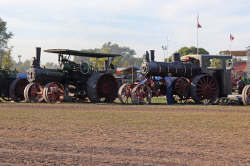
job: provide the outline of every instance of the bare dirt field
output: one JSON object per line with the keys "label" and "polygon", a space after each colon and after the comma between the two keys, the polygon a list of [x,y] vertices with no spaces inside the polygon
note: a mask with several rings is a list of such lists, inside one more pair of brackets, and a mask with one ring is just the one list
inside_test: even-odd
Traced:
{"label": "bare dirt field", "polygon": [[250,165],[250,106],[209,106],[187,105],[176,105],[172,106],[162,105],[133,105],[105,104],[63,104],[49,105],[51,104],[0,103],[0,165],[90,165],[139,166],[164,165],[173,166],[200,165],[227,166]]}

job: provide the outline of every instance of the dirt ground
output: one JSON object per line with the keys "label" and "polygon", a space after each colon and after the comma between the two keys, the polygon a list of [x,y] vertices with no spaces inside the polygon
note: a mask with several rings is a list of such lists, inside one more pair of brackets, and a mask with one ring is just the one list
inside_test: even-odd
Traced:
{"label": "dirt ground", "polygon": [[250,107],[238,106],[218,106],[176,105],[172,106],[162,105],[148,105],[144,106],[140,105],[98,104],[60,104],[54,105],[46,104],[2,103],[0,106],[0,165],[89,165],[140,166],[166,165],[171,166],[201,165],[226,166],[250,165]]}

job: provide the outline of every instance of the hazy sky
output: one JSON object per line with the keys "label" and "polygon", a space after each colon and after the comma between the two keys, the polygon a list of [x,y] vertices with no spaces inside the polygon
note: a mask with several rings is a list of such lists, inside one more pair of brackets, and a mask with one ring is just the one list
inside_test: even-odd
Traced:
{"label": "hazy sky", "polygon": [[[17,55],[22,55],[23,59],[29,59],[35,55],[35,47],[39,45],[42,49],[59,48],[78,49],[100,48],[104,42],[110,41],[115,43],[135,49],[137,56],[142,56],[145,50],[150,49],[155,49],[158,60],[162,60],[163,56],[162,45],[168,45],[169,51],[169,55],[181,47],[196,45],[196,21],[197,13],[199,13],[199,21],[202,27],[199,31],[199,46],[205,48],[212,54],[216,54],[221,50],[229,49],[230,42],[229,37],[230,31],[235,38],[232,44],[232,50],[241,50],[250,45],[250,0],[153,0],[0,0],[0,17],[7,22],[8,30],[14,33],[14,37],[10,41],[9,45],[14,46],[13,53],[13,57],[17,60]],[[53,54],[43,54],[42,61],[44,63],[50,61],[56,62],[57,58]],[[169,38],[169,42],[167,44],[167,38]]]}

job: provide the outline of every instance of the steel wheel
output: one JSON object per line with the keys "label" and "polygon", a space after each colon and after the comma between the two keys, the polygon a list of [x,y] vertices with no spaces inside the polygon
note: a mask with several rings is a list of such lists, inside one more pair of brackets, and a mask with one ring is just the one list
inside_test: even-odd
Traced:
{"label": "steel wheel", "polygon": [[190,90],[191,84],[188,78],[182,77],[178,77],[180,78],[176,78],[173,82],[173,95],[175,95],[179,98],[177,99],[183,101],[189,99],[190,95]]}
{"label": "steel wheel", "polygon": [[11,84],[9,89],[9,93],[12,100],[17,101],[25,100],[24,99],[24,91],[25,87],[29,84],[28,80],[25,78],[18,78],[14,80]]}
{"label": "steel wheel", "polygon": [[43,95],[43,97],[47,103],[59,103],[63,101],[64,99],[64,90],[63,85],[59,84],[61,83],[56,82],[53,82],[46,84],[44,88]]}
{"label": "steel wheel", "polygon": [[192,82],[191,95],[195,102],[197,103],[210,104],[212,103],[218,98],[219,94],[219,87],[217,81],[214,77],[207,75],[199,75],[195,77]]}
{"label": "steel wheel", "polygon": [[43,86],[36,82],[32,83],[30,83],[25,87],[24,92],[24,97],[26,102],[37,102],[39,103],[43,101]]}
{"label": "steel wheel", "polygon": [[135,86],[132,91],[132,97],[131,95],[132,101],[132,103],[135,104],[150,104],[151,102],[152,95],[152,91],[150,87],[146,85],[142,84],[139,84]]}
{"label": "steel wheel", "polygon": [[242,101],[244,105],[250,105],[250,85],[246,85],[243,90],[242,93]]}
{"label": "steel wheel", "polygon": [[133,87],[135,86],[135,84],[131,84],[125,83],[119,88],[118,95],[119,99],[122,104],[125,104],[132,103],[131,95]]}
{"label": "steel wheel", "polygon": [[118,89],[118,85],[115,78],[111,75],[107,75],[109,74],[105,75],[104,75],[98,80],[96,88],[97,88],[97,94],[100,102],[112,103],[115,99],[117,96]]}

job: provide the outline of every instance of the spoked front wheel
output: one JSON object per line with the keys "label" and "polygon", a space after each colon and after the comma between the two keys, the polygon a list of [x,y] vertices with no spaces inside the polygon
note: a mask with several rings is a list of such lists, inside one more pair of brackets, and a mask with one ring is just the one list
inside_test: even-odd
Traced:
{"label": "spoked front wheel", "polygon": [[244,105],[250,105],[250,85],[246,85],[243,89],[242,94],[242,101]]}
{"label": "spoked front wheel", "polygon": [[63,101],[64,99],[64,90],[63,85],[59,84],[61,83],[56,82],[52,82],[47,84],[46,84],[44,88],[43,97],[47,103],[59,103]]}
{"label": "spoked front wheel", "polygon": [[43,101],[43,86],[36,82],[32,82],[34,83],[30,83],[25,87],[24,92],[25,101],[28,102],[35,102],[39,103]]}
{"label": "spoked front wheel", "polygon": [[131,95],[132,103],[135,104],[149,104],[151,103],[152,93],[152,92],[151,88],[147,85],[141,84],[139,84],[135,86],[132,91],[132,97]]}

